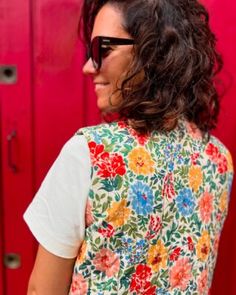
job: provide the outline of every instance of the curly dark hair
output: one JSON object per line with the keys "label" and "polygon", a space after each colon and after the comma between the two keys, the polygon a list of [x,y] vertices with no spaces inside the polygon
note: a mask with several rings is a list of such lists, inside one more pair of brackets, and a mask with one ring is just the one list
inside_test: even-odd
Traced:
{"label": "curly dark hair", "polygon": [[[122,13],[124,21],[123,26],[135,41],[135,54],[132,66],[121,86],[121,91],[123,99],[119,105],[114,108],[121,118],[125,118],[132,122],[132,126],[140,133],[145,133],[155,130],[168,131],[173,129],[181,117],[196,124],[203,133],[207,133],[216,126],[219,110],[219,97],[215,86],[215,76],[222,68],[222,58],[216,50],[216,38],[209,26],[209,15],[204,6],[195,0],[134,0],[130,1],[122,0],[84,0],[81,19],[83,26],[83,35],[85,42],[89,45],[95,17],[102,6],[108,3],[118,8]],[[142,71],[145,73],[145,78],[141,83],[130,88],[133,78]]]}

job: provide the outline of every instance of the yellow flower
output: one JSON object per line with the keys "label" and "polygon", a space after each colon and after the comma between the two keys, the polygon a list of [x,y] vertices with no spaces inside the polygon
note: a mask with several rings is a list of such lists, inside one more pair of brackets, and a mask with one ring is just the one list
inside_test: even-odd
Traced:
{"label": "yellow flower", "polygon": [[85,240],[84,240],[79,250],[79,252],[77,258],[77,262],[79,263],[83,263],[83,262],[85,259],[85,255],[87,247],[87,244]]}
{"label": "yellow flower", "polygon": [[153,271],[157,272],[160,270],[158,269],[164,268],[166,267],[167,257],[167,250],[162,241],[160,240],[159,239],[156,245],[151,245],[148,251],[147,264],[151,267]]}
{"label": "yellow flower", "polygon": [[110,208],[107,210],[108,214],[107,221],[111,223],[112,223],[113,226],[118,227],[123,225],[130,215],[131,209],[127,208],[127,201],[124,199],[123,199],[119,202],[113,202],[111,208]]}
{"label": "yellow flower", "polygon": [[134,173],[139,174],[147,175],[153,173],[154,171],[154,164],[155,164],[150,155],[143,147],[139,147],[134,149],[129,153],[128,157],[129,163],[129,167]]}
{"label": "yellow flower", "polygon": [[225,155],[227,160],[227,164],[228,170],[229,172],[233,172],[234,168],[233,170],[233,162],[232,157],[229,151],[227,151],[226,155]]}
{"label": "yellow flower", "polygon": [[201,168],[198,166],[191,166],[189,170],[189,184],[190,186],[195,192],[198,191],[199,188],[202,182],[203,176]]}
{"label": "yellow flower", "polygon": [[207,230],[203,231],[201,237],[200,237],[196,246],[197,256],[201,261],[206,261],[206,260],[208,257],[210,249],[210,236],[208,232],[209,231],[205,231]]}
{"label": "yellow flower", "polygon": [[227,191],[224,191],[221,196],[220,199],[219,203],[219,207],[222,213],[223,212],[228,208],[228,195]]}

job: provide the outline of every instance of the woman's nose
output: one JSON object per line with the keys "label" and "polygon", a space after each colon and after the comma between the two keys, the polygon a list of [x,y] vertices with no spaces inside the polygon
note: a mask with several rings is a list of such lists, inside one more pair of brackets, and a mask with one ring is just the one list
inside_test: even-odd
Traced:
{"label": "woman's nose", "polygon": [[90,57],[84,65],[83,68],[83,73],[87,75],[91,74],[95,74],[97,72],[93,65],[92,60]]}

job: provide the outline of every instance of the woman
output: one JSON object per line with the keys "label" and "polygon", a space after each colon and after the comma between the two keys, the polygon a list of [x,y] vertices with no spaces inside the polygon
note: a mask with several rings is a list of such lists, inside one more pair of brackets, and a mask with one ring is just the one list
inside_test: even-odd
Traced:
{"label": "woman", "polygon": [[89,58],[82,71],[93,78],[98,107],[105,114],[114,114],[118,120],[82,129],[66,144],[49,172],[35,198],[25,213],[24,218],[40,244],[34,268],[30,279],[28,294],[168,294],[208,294],[216,260],[218,242],[226,215],[233,171],[230,153],[219,140],[209,134],[210,130],[215,127],[219,110],[219,102],[214,82],[214,76],[222,67],[221,59],[215,50],[215,38],[208,25],[208,15],[203,6],[194,0],[164,0],[104,1],[84,1],[82,19],[85,43],[89,44]]}

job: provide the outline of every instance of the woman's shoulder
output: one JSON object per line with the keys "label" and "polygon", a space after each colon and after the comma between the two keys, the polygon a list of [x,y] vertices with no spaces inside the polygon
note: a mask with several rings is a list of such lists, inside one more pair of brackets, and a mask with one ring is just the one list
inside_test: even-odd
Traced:
{"label": "woman's shoulder", "polygon": [[[78,135],[83,135],[87,140],[92,138],[96,141],[97,141],[96,138],[101,138],[99,139],[106,138],[110,138],[115,137],[118,133],[123,132],[125,131],[123,130],[128,130],[128,126],[125,122],[121,121],[113,121],[115,122],[103,123],[91,126],[81,128],[75,133]],[[128,136],[128,131],[127,134]]]}
{"label": "woman's shoulder", "polygon": [[80,128],[76,133],[78,135],[82,135],[86,132],[100,131],[108,129],[110,130],[116,128],[119,124],[120,122],[105,122],[98,124],[84,127]]}

